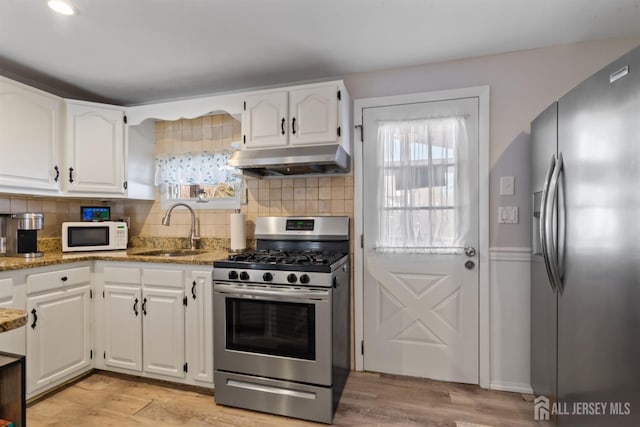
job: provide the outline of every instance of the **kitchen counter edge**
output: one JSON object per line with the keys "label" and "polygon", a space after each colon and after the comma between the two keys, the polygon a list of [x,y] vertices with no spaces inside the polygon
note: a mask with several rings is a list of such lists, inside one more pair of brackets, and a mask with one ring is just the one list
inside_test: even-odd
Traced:
{"label": "kitchen counter edge", "polygon": [[45,253],[43,257],[35,258],[24,258],[4,257],[0,258],[0,272],[25,269],[85,261],[117,261],[194,265],[212,265],[214,261],[226,258],[230,252],[218,249],[195,255],[168,257],[138,255],[138,253],[149,251],[149,248],[136,248],[125,251],[70,253],[55,252]]}

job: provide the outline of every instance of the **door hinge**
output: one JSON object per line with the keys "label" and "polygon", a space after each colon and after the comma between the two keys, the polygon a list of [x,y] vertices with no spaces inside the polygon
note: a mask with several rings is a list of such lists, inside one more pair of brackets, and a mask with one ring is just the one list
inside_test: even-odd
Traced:
{"label": "door hinge", "polygon": [[185,362],[183,366],[183,370],[186,374],[188,371],[188,363]]}
{"label": "door hinge", "polygon": [[339,138],[341,135],[341,128],[339,125],[337,128],[337,134]]}
{"label": "door hinge", "polygon": [[361,248],[364,248],[364,238],[362,233],[360,239],[360,244]]}
{"label": "door hinge", "polygon": [[185,296],[183,298],[183,305],[186,306],[188,305],[188,298],[189,297]]}
{"label": "door hinge", "polygon": [[123,184],[123,189],[126,190],[127,190],[128,186],[128,181],[124,181]]}
{"label": "door hinge", "polygon": [[90,350],[90,359],[93,359],[93,350]]}
{"label": "door hinge", "polygon": [[246,101],[244,101],[243,104],[243,110],[246,111]]}
{"label": "door hinge", "polygon": [[337,99],[340,100],[341,100],[341,92],[339,89],[337,92]]}
{"label": "door hinge", "polygon": [[93,299],[93,292],[91,288],[90,290],[90,294],[89,292],[90,296],[90,299]]}
{"label": "door hinge", "polygon": [[364,342],[365,341],[361,340],[361,355],[364,355]]}
{"label": "door hinge", "polygon": [[124,115],[123,118],[124,123],[127,124],[128,120],[126,115]]}

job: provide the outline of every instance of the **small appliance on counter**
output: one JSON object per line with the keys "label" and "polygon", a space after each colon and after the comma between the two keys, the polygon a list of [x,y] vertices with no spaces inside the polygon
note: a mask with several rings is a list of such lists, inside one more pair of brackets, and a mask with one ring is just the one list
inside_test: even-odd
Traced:
{"label": "small appliance on counter", "polygon": [[10,215],[6,214],[0,214],[0,257],[2,257],[6,256],[6,223],[7,217]]}
{"label": "small appliance on counter", "polygon": [[126,222],[117,221],[85,222],[66,222],[62,223],[62,252],[118,250],[126,250],[128,238],[128,228]]}
{"label": "small appliance on counter", "polygon": [[9,256],[29,258],[40,257],[44,254],[37,251],[37,232],[43,228],[44,216],[42,213],[22,213],[12,214],[5,218],[6,236],[6,255]]}

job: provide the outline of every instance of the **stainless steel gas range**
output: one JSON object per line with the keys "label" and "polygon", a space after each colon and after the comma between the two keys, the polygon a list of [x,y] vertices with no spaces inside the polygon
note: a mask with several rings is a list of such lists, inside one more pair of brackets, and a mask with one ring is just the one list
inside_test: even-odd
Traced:
{"label": "stainless steel gas range", "polygon": [[216,403],[327,423],[331,423],[349,371],[350,353],[350,316],[349,217],[258,217],[256,221],[257,250],[230,256],[227,260],[214,261],[214,375]]}

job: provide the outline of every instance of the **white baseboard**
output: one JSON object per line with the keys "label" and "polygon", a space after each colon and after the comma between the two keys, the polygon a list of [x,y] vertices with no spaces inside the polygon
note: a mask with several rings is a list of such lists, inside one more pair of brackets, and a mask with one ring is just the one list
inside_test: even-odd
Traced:
{"label": "white baseboard", "polygon": [[533,394],[533,390],[529,384],[517,383],[505,383],[493,382],[489,385],[492,390],[513,392],[527,394]]}

